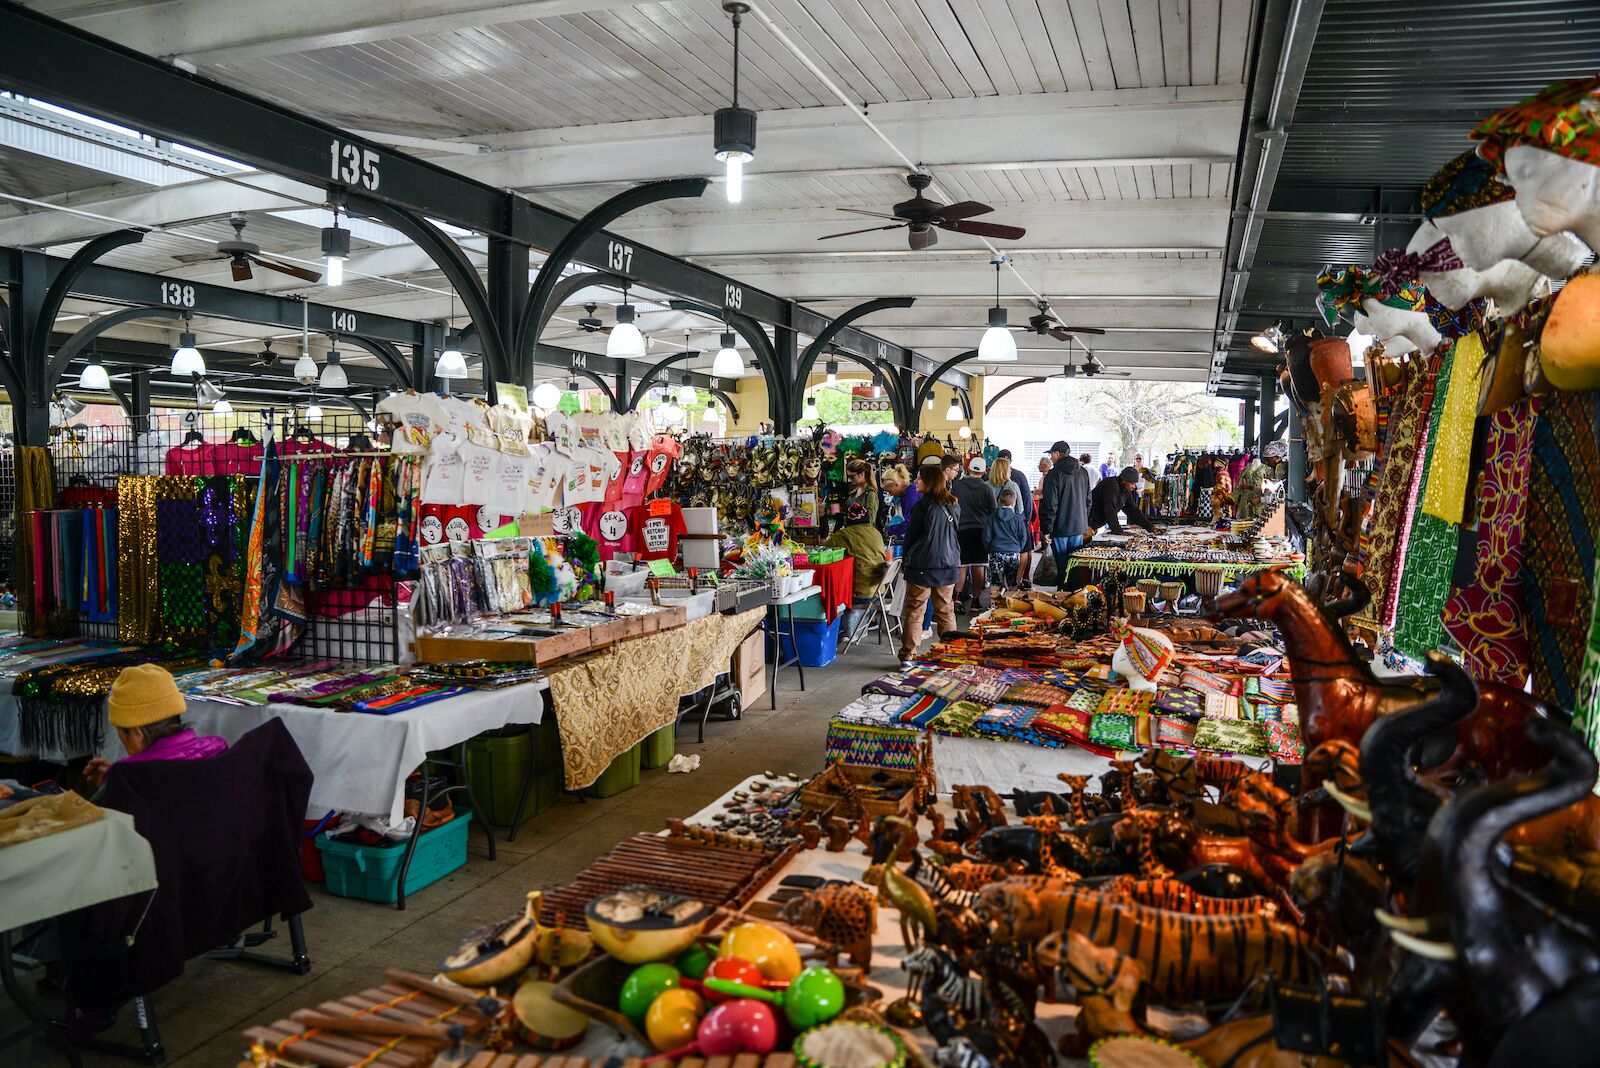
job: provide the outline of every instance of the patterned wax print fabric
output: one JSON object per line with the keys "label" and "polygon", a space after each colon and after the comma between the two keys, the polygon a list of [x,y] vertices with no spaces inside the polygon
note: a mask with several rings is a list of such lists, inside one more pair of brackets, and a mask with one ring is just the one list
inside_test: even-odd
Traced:
{"label": "patterned wax print fabric", "polygon": [[1443,622],[1446,632],[1461,647],[1465,669],[1478,681],[1496,681],[1522,690],[1527,683],[1530,655],[1523,588],[1523,536],[1528,500],[1532,437],[1539,397],[1526,397],[1490,416],[1485,462],[1473,494],[1476,512],[1476,559],[1471,584],[1455,587],[1446,603]]}
{"label": "patterned wax print fabric", "polygon": [[988,710],[973,723],[972,730],[980,734],[1004,737],[1018,737],[1032,725],[1041,710],[1035,706],[1016,704],[999,704]]}
{"label": "patterned wax print fabric", "polygon": [[1064,690],[1059,687],[1034,683],[1024,683],[1011,686],[1004,691],[1005,702],[1043,706],[1047,706],[1058,703],[1063,698]]}
{"label": "patterned wax print fabric", "polygon": [[1389,307],[1410,311],[1424,312],[1428,310],[1427,290],[1418,282],[1383,273],[1356,264],[1330,265],[1324,267],[1316,280],[1319,289],[1318,306],[1329,328],[1334,326],[1345,309],[1360,310],[1362,301],[1370,299]]}
{"label": "patterned wax print fabric", "polygon": [[930,721],[928,725],[931,729],[950,734],[968,734],[978,719],[988,711],[987,707],[971,701],[957,701],[949,704]]}
{"label": "patterned wax print fabric", "polygon": [[1482,339],[1474,332],[1460,339],[1454,346],[1449,387],[1439,421],[1437,436],[1430,442],[1431,456],[1426,488],[1422,501],[1423,510],[1430,515],[1455,525],[1462,523],[1471,458],[1473,434],[1484,349]]}
{"label": "patterned wax print fabric", "polygon": [[1156,681],[1174,660],[1175,652],[1171,639],[1161,632],[1145,628],[1126,627],[1120,635],[1120,646],[1133,666],[1145,680]]}
{"label": "patterned wax print fabric", "polygon": [[920,728],[925,726],[939,714],[949,703],[943,699],[929,695],[922,695],[906,703],[897,714],[897,718],[900,723]]}
{"label": "patterned wax print fabric", "polygon": [[1205,706],[1205,716],[1210,718],[1229,719],[1239,719],[1241,706],[1239,697],[1207,690],[1204,694]]}
{"label": "patterned wax print fabric", "polygon": [[825,762],[830,765],[839,761],[854,765],[911,770],[916,768],[921,735],[914,731],[853,724],[835,719],[829,721],[825,742]]}
{"label": "patterned wax print fabric", "polygon": [[1134,715],[1146,713],[1150,710],[1155,696],[1152,692],[1120,688],[1106,691],[1096,713],[1120,713]]}
{"label": "patterned wax print fabric", "polygon": [[1197,718],[1204,714],[1205,703],[1203,695],[1195,690],[1180,686],[1163,688],[1156,693],[1152,707],[1155,712],[1169,716],[1180,717]]}
{"label": "patterned wax print fabric", "polygon": [[1255,680],[1257,691],[1262,698],[1281,704],[1293,700],[1294,693],[1292,679],[1285,677],[1262,676]]}
{"label": "patterned wax print fabric", "polygon": [[1433,175],[1423,187],[1421,201],[1424,218],[1429,220],[1450,216],[1514,199],[1515,191],[1496,178],[1494,166],[1484,159],[1473,149],[1469,149],[1448,163]]}
{"label": "patterned wax print fabric", "polygon": [[1093,714],[1059,704],[1050,706],[1040,711],[1032,725],[1034,730],[1055,736],[1070,742],[1081,743],[1089,741],[1089,732]]}
{"label": "patterned wax print fabric", "polygon": [[[1400,578],[1393,636],[1394,647],[1404,655],[1419,659],[1441,644],[1444,636],[1441,614],[1448,595],[1458,544],[1457,526],[1422,511],[1420,507],[1415,510],[1411,534],[1406,546],[1404,567]],[[1435,403],[1431,412],[1421,480],[1417,500],[1425,500],[1439,428],[1447,403]],[[1460,365],[1453,359],[1457,346],[1452,346],[1441,364],[1435,394],[1442,399],[1448,397],[1451,377]]]}
{"label": "patterned wax print fabric", "polygon": [[1196,722],[1184,718],[1164,715],[1156,715],[1152,717],[1152,745],[1165,746],[1193,747],[1197,726]]}
{"label": "patterned wax print fabric", "polygon": [[1398,390],[1382,455],[1374,501],[1363,526],[1358,552],[1363,565],[1361,578],[1371,594],[1374,619],[1383,624],[1393,620],[1386,612],[1399,563],[1403,558],[1403,529],[1409,531],[1408,501],[1411,493],[1419,450],[1433,396],[1433,379],[1427,359],[1415,358],[1403,365],[1403,381]]}
{"label": "patterned wax print fabric", "polygon": [[1103,697],[1104,691],[1085,687],[1081,687],[1072,693],[1066,702],[1067,707],[1091,714],[1097,711]]}
{"label": "patterned wax print fabric", "polygon": [[1542,397],[1533,433],[1533,450],[1525,540],[1531,551],[1524,554],[1523,569],[1532,657],[1533,694],[1552,706],[1575,708],[1593,596],[1597,538],[1600,534],[1600,391],[1557,391]]}
{"label": "patterned wax print fabric", "polygon": [[1592,752],[1600,754],[1600,582],[1594,582],[1594,599],[1583,656],[1583,664],[1574,704],[1574,728],[1583,735]]}
{"label": "patterned wax print fabric", "polygon": [[1505,150],[1520,144],[1533,145],[1576,160],[1600,164],[1600,76],[1549,85],[1538,93],[1483,120],[1470,136],[1480,142],[1477,151],[1487,161],[1502,170]]}
{"label": "patterned wax print fabric", "polygon": [[1249,720],[1220,720],[1207,718],[1198,721],[1193,745],[1198,749],[1254,756],[1265,756],[1269,752],[1264,726]]}
{"label": "patterned wax print fabric", "polygon": [[1280,763],[1299,764],[1303,758],[1303,748],[1297,725],[1280,721],[1270,721],[1263,724],[1268,750],[1271,756]]}
{"label": "patterned wax print fabric", "polygon": [[950,701],[960,700],[966,696],[971,687],[968,681],[953,672],[940,672],[916,683],[916,688],[919,692]]}
{"label": "patterned wax print fabric", "polygon": [[1180,686],[1199,692],[1213,692],[1221,694],[1233,693],[1235,686],[1235,681],[1200,668],[1191,666],[1184,668],[1180,680]]}
{"label": "patterned wax print fabric", "polygon": [[1120,713],[1097,713],[1091,722],[1089,740],[1096,744],[1118,749],[1138,749],[1136,716]]}

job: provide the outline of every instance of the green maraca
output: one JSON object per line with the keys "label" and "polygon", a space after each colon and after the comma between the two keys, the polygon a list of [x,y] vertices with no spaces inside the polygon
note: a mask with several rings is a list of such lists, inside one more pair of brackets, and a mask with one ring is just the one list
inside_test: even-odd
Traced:
{"label": "green maraca", "polygon": [[804,1030],[831,1020],[843,1010],[845,1001],[844,985],[837,975],[827,967],[814,966],[805,969],[782,991],[762,989],[738,982],[711,977],[701,980],[706,989],[730,996],[758,999],[782,1006],[788,1022],[797,1030]]}
{"label": "green maraca", "polygon": [[680,973],[674,966],[664,963],[654,962],[640,965],[632,971],[623,983],[619,996],[619,1010],[637,1025],[641,1025],[651,1004],[665,990],[678,987],[680,983]]}

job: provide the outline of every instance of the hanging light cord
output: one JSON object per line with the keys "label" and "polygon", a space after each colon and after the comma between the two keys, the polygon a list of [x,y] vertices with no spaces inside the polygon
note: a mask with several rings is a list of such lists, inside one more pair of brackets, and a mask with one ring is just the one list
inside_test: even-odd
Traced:
{"label": "hanging light cord", "polygon": [[734,108],[739,107],[739,71],[741,14],[736,10],[731,15],[733,31],[734,57],[732,84],[733,93],[732,104]]}

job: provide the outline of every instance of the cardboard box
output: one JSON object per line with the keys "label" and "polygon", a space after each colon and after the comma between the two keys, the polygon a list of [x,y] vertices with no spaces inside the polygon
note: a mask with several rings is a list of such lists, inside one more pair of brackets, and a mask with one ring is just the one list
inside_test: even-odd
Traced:
{"label": "cardboard box", "polygon": [[767,687],[765,644],[765,632],[758,627],[737,647],[734,653],[731,667],[732,679],[740,694],[743,707],[751,707],[755,701],[766,693]]}

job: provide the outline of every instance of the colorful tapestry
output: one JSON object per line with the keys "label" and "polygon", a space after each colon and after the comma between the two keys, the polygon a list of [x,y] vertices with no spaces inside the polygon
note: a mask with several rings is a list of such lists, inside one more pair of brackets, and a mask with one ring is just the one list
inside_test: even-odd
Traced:
{"label": "colorful tapestry", "polygon": [[916,731],[842,723],[836,719],[830,720],[825,740],[825,763],[829,765],[841,760],[845,763],[872,767],[914,770],[917,765],[917,756],[921,735]]}
{"label": "colorful tapestry", "polygon": [[1162,715],[1152,716],[1153,724],[1153,744],[1160,746],[1172,746],[1193,747],[1197,727],[1197,723],[1184,718]]}
{"label": "colorful tapestry", "polygon": [[1073,709],[1092,714],[1097,710],[1104,695],[1102,691],[1086,688],[1075,690],[1066,702],[1067,706]]}
{"label": "colorful tapestry", "polygon": [[1035,683],[1024,683],[1011,686],[1004,692],[1004,702],[1038,705],[1042,707],[1057,703],[1061,700],[1064,690],[1059,687]]}
{"label": "colorful tapestry", "polygon": [[1241,704],[1239,698],[1214,691],[1206,691],[1204,695],[1205,707],[1204,715],[1209,718],[1230,719],[1240,719]]}
{"label": "colorful tapestry", "polygon": [[1034,706],[1018,704],[1001,704],[993,707],[978,718],[972,725],[972,730],[976,733],[994,736],[1015,737],[1030,727],[1039,714],[1040,709]]}
{"label": "colorful tapestry", "polygon": [[970,701],[961,701],[950,704],[929,722],[929,727],[942,733],[955,734],[966,734],[970,732],[974,724],[987,710],[986,706]]}
{"label": "colorful tapestry", "polygon": [[1471,463],[1472,443],[1484,349],[1481,337],[1475,332],[1464,336],[1454,345],[1450,363],[1449,385],[1436,433],[1430,443],[1429,472],[1421,507],[1426,513],[1454,525],[1461,525]]}
{"label": "colorful tapestry", "polygon": [[950,703],[946,700],[929,694],[925,694],[908,701],[895,716],[900,723],[920,728],[925,726],[930,722]]}
{"label": "colorful tapestry", "polygon": [[1094,714],[1057,704],[1041,710],[1032,725],[1036,731],[1053,735],[1074,743],[1081,743],[1089,741],[1089,730]]}
{"label": "colorful tapestry", "polygon": [[1197,726],[1193,745],[1198,749],[1264,757],[1269,751],[1264,727],[1260,724],[1245,720],[1219,720],[1207,718],[1200,720]]}
{"label": "colorful tapestry", "polygon": [[1443,628],[1461,648],[1465,669],[1478,681],[1498,681],[1518,689],[1524,688],[1528,677],[1530,653],[1525,617],[1527,611],[1523,593],[1523,531],[1527,508],[1533,432],[1539,397],[1526,397],[1490,416],[1485,462],[1473,492],[1476,514],[1476,560],[1471,585],[1454,587],[1444,609]]}
{"label": "colorful tapestry", "polygon": [[1526,544],[1538,550],[1525,553],[1523,574],[1531,644],[1531,671],[1534,694],[1551,706],[1575,708],[1594,593],[1591,584],[1595,569],[1596,539],[1600,534],[1600,391],[1557,391],[1542,398],[1533,433],[1533,453],[1526,526]]}
{"label": "colorful tapestry", "polygon": [[1089,736],[1092,743],[1119,749],[1138,749],[1136,716],[1114,712],[1096,714],[1091,722]]}
{"label": "colorful tapestry", "polygon": [[1185,688],[1199,692],[1211,692],[1223,694],[1234,692],[1235,680],[1229,679],[1197,667],[1185,667],[1180,678],[1179,685]]}
{"label": "colorful tapestry", "polygon": [[1392,620],[1389,595],[1395,584],[1396,570],[1404,554],[1400,551],[1402,530],[1409,530],[1409,514],[1406,509],[1416,471],[1418,454],[1433,393],[1433,379],[1427,359],[1413,358],[1403,366],[1404,379],[1389,430],[1375,499],[1362,533],[1359,552],[1363,563],[1362,580],[1369,590],[1376,619],[1386,625]]}
{"label": "colorful tapestry", "polygon": [[[1442,644],[1444,636],[1441,614],[1448,595],[1458,544],[1458,527],[1418,508],[1414,512],[1403,567],[1399,582],[1393,636],[1394,647],[1403,655],[1419,658]],[[1424,452],[1423,471],[1415,498],[1419,502],[1425,499],[1447,401],[1433,404]],[[1458,346],[1452,346],[1440,367],[1435,395],[1447,399],[1454,370],[1459,365],[1454,357]]]}
{"label": "colorful tapestry", "polygon": [[1256,691],[1263,699],[1279,703],[1292,701],[1294,694],[1292,679],[1285,677],[1275,677],[1264,676],[1251,680],[1256,687]]}
{"label": "colorful tapestry", "polygon": [[1299,764],[1303,757],[1303,747],[1296,724],[1279,721],[1269,721],[1262,724],[1264,730],[1269,753],[1276,760],[1282,763]]}
{"label": "colorful tapestry", "polygon": [[1125,687],[1106,691],[1096,713],[1123,713],[1133,715],[1149,712],[1156,694],[1148,691],[1136,691]]}

